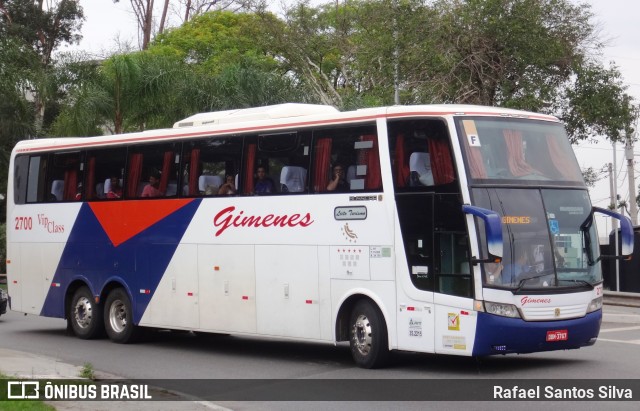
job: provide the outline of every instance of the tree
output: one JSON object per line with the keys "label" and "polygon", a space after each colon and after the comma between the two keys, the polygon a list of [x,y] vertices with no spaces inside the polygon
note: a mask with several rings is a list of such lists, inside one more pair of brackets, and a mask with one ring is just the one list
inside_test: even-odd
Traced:
{"label": "tree", "polygon": [[259,18],[256,14],[244,13],[235,13],[227,11],[214,11],[196,17],[178,28],[171,29],[156,38],[148,50],[152,53],[177,56],[185,62],[196,66],[201,70],[213,73],[218,73],[227,65],[232,65],[250,58],[267,70],[276,68],[279,64],[269,52],[270,47],[269,43],[270,39],[269,33],[262,29],[262,24],[265,20],[274,21],[275,17],[270,15]]}
{"label": "tree", "polygon": [[392,104],[394,89],[398,89],[403,104],[440,103],[463,103],[500,106],[554,114],[566,121],[572,142],[593,137],[603,132],[615,140],[621,130],[629,128],[636,109],[622,84],[615,68],[607,69],[594,61],[602,47],[589,5],[566,0],[357,0],[341,3],[331,2],[316,8],[308,7],[303,0],[287,12],[284,32],[274,25],[275,50],[298,80],[307,83],[321,101],[341,107],[374,104]]}
{"label": "tree", "polygon": [[638,117],[638,106],[634,105],[632,97],[626,93],[627,87],[623,84],[620,73],[615,65],[608,69],[594,64],[585,64],[577,69],[575,73],[576,79],[566,90],[566,104],[563,108],[562,118],[567,126],[567,130],[573,143],[588,136],[601,135],[606,136],[612,141],[621,141],[624,135],[632,135],[634,131],[633,125]]}
{"label": "tree", "polygon": [[78,42],[81,37],[79,33],[84,17],[83,12],[78,0],[66,0],[50,1],[45,4],[44,0],[0,0],[0,36],[17,39],[26,47],[30,47],[39,57],[40,61],[38,65],[32,65],[24,68],[29,72],[28,91],[32,94],[35,107],[34,134],[41,135],[45,126],[45,122],[47,106],[53,103],[58,94],[58,89],[52,67],[52,52],[62,44]]}
{"label": "tree", "polygon": [[173,123],[170,118],[167,122],[164,108],[172,93],[176,93],[176,84],[181,84],[188,76],[188,68],[178,61],[164,56],[158,56],[144,52],[112,56],[99,66],[94,76],[81,83],[72,91],[64,108],[56,122],[54,130],[57,135],[100,135],[104,126],[109,132],[118,134],[129,131],[142,131],[151,123],[158,126],[166,126]]}

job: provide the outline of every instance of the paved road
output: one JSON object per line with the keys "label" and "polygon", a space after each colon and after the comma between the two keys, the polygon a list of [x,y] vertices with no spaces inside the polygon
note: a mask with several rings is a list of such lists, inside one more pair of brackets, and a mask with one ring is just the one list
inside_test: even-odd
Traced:
{"label": "paved road", "polygon": [[[605,306],[601,337],[596,345],[582,350],[484,358],[479,360],[469,358],[403,353],[395,355],[393,366],[383,370],[362,370],[353,366],[347,347],[240,337],[197,338],[190,334],[161,333],[145,343],[125,346],[113,344],[107,340],[84,341],[65,335],[65,321],[10,313],[0,318],[0,348],[0,369],[6,371],[11,351],[19,347],[21,351],[12,355],[27,376],[42,375],[51,372],[55,375],[68,374],[76,376],[81,365],[89,361],[102,377],[108,374],[132,378],[293,378],[365,379],[372,378],[429,379],[452,378],[548,379],[603,378],[637,379],[640,375],[640,308]],[[240,410],[299,409],[301,403],[220,402],[216,404],[202,402],[172,403],[164,405],[170,409],[207,409],[221,407]],[[104,410],[157,409],[161,402],[104,404]],[[389,409],[389,403],[348,403],[350,409]],[[344,409],[344,403],[304,403],[305,409]],[[54,403],[61,409],[94,409],[98,403]],[[431,409],[429,403],[402,403],[402,409]],[[582,403],[574,408],[563,402],[563,410],[577,409],[586,410],[596,403]],[[501,409],[502,404],[474,404],[474,409]],[[614,409],[637,409],[637,404],[615,403]],[[460,409],[453,403],[440,403],[432,409]],[[526,405],[519,402],[517,409]]]}

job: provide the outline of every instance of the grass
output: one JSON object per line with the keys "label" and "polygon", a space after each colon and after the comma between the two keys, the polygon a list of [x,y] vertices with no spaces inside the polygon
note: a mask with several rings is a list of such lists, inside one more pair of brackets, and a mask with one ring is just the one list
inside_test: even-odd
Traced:
{"label": "grass", "polygon": [[95,380],[95,372],[91,363],[85,363],[79,373],[79,377],[91,380]]}
{"label": "grass", "polygon": [[11,380],[12,378],[4,374],[0,373],[0,410],[5,411],[55,411],[55,407],[46,404],[42,401],[36,400],[6,400],[6,392],[7,386],[5,382],[7,380]]}

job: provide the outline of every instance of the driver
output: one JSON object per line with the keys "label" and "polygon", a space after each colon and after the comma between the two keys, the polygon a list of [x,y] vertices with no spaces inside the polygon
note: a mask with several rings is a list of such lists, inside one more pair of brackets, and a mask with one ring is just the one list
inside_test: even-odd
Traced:
{"label": "driver", "polygon": [[519,281],[522,274],[528,272],[530,267],[529,262],[529,256],[526,248],[522,246],[517,254],[515,261],[511,263],[504,266],[503,273],[502,277],[503,283],[509,283],[513,284]]}

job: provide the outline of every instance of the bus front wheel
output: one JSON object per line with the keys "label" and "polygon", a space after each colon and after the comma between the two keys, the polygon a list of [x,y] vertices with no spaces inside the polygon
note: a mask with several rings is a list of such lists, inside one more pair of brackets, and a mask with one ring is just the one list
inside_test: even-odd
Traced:
{"label": "bus front wheel", "polygon": [[362,368],[378,368],[385,365],[389,355],[387,330],[383,315],[375,304],[365,300],[361,300],[356,304],[351,313],[350,320],[350,345],[352,357],[357,365]]}
{"label": "bus front wheel", "polygon": [[90,291],[85,285],[76,290],[72,297],[71,306],[71,311],[68,316],[68,323],[76,336],[82,339],[92,339],[101,336],[104,332],[102,313],[102,305],[96,302]]}
{"label": "bus front wheel", "polygon": [[106,300],[104,314],[104,319],[105,327],[108,337],[114,342],[124,344],[134,342],[137,338],[139,332],[138,327],[133,324],[133,317],[131,301],[126,292],[121,288],[117,288],[110,292]]}

